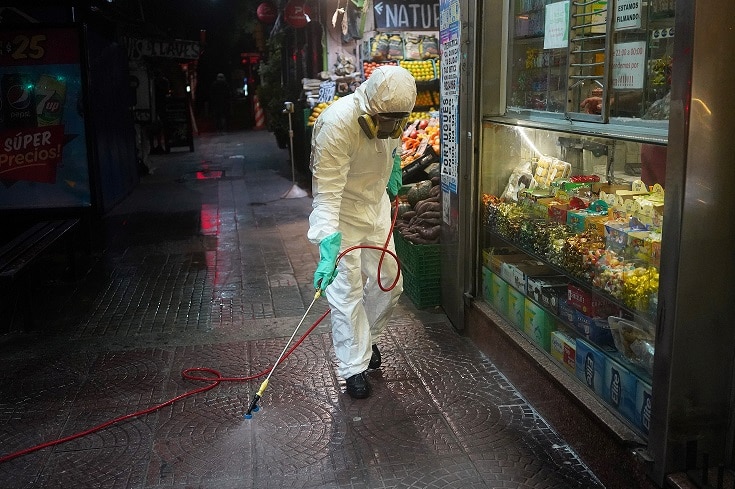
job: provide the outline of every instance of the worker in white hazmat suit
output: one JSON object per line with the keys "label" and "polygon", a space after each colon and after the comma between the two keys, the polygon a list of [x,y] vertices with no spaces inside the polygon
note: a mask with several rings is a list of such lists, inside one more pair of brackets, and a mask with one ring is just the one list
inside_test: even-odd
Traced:
{"label": "worker in white hazmat suit", "polygon": [[[398,272],[397,264],[391,255],[385,253],[378,278],[378,267],[382,252],[374,249],[357,249],[342,256],[335,270],[335,262],[339,252],[355,245],[383,246],[389,237],[391,218],[391,201],[401,188],[400,137],[416,101],[416,81],[406,69],[396,66],[383,66],[373,71],[369,79],[358,87],[355,92],[335,101],[317,119],[313,128],[311,157],[313,208],[309,221],[308,239],[320,247],[320,261],[314,276],[314,287],[325,291],[331,310],[333,344],[338,363],[338,374],[346,380],[346,392],[354,398],[369,397],[370,388],[365,371],[380,367],[381,359],[376,340],[384,329],[403,290],[401,279],[391,291],[381,290],[378,279],[385,289],[394,281]],[[393,240],[390,235],[388,250],[395,251]]]}

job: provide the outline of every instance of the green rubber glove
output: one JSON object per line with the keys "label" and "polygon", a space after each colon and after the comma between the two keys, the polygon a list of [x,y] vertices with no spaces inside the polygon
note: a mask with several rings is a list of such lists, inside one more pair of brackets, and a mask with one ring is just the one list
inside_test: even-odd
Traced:
{"label": "green rubber glove", "polygon": [[341,243],[342,236],[341,232],[336,232],[321,240],[319,244],[320,254],[320,259],[315,272],[313,282],[314,288],[318,290],[323,290],[333,281],[337,274],[336,266],[336,262]]}
{"label": "green rubber glove", "polygon": [[389,180],[387,186],[387,191],[391,201],[395,199],[403,184],[402,179],[402,170],[400,165],[401,161],[400,157],[397,153],[394,157],[394,162],[392,172]]}

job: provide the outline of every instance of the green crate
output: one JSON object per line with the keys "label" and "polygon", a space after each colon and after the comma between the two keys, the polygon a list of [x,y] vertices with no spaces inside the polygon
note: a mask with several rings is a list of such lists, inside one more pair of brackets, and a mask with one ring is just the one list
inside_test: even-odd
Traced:
{"label": "green crate", "polygon": [[416,307],[420,309],[433,306],[437,306],[441,304],[441,284],[437,277],[428,277],[421,274],[417,274],[405,268],[402,270],[404,293],[409,297]]}
{"label": "green crate", "polygon": [[394,232],[394,241],[397,255],[401,263],[401,268],[405,271],[406,269],[413,273],[426,278],[438,279],[440,276],[441,248],[441,244],[414,244],[407,240],[397,232]]}

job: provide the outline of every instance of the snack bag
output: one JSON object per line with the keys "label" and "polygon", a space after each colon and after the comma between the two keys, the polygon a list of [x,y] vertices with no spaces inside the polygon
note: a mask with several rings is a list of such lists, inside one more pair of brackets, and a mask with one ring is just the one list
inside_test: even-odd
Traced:
{"label": "snack bag", "polygon": [[421,40],[421,52],[424,59],[432,59],[439,58],[440,53],[438,39],[434,36],[423,36]]}
{"label": "snack bag", "polygon": [[421,37],[414,35],[407,35],[405,41],[405,60],[422,60],[422,50]]}
{"label": "snack bag", "polygon": [[404,59],[403,38],[399,35],[395,34],[390,36],[389,41],[388,55],[388,59],[399,60]]}
{"label": "snack bag", "polygon": [[377,61],[382,61],[388,59],[389,44],[389,36],[386,34],[378,34],[371,40],[371,44],[370,55],[372,60]]}

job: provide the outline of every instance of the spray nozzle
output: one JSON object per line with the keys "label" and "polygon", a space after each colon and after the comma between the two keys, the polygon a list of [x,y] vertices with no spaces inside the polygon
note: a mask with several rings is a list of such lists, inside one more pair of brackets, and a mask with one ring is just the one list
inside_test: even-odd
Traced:
{"label": "spray nozzle", "polygon": [[259,402],[260,396],[256,394],[251,402],[249,407],[244,416],[245,419],[251,419],[252,417],[252,412],[258,412],[259,408],[257,405],[258,400]]}
{"label": "spray nozzle", "polygon": [[252,419],[252,412],[257,412],[260,408],[256,405],[261,398],[266,388],[267,388],[269,379],[267,377],[261,385],[258,391],[254,396],[252,400],[248,409],[244,415],[244,419]]}

